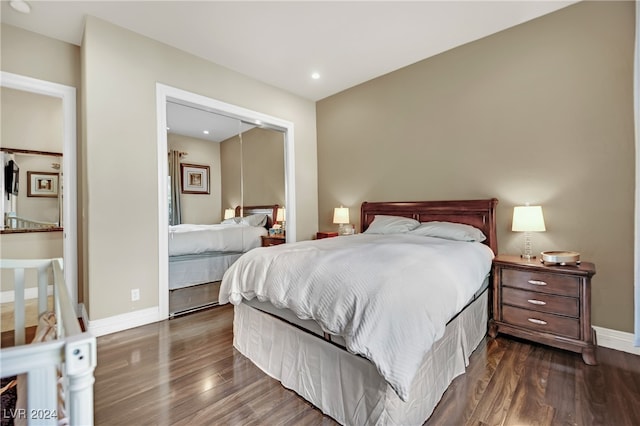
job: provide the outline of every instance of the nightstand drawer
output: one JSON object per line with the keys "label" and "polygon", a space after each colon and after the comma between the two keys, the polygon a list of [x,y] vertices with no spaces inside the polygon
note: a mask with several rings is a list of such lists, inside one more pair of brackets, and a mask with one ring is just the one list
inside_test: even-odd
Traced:
{"label": "nightstand drawer", "polygon": [[551,294],[576,297],[580,297],[580,279],[574,276],[536,272],[532,272],[505,268],[501,270],[502,275],[501,280],[503,286],[513,287],[531,291],[541,292]]}
{"label": "nightstand drawer", "polygon": [[559,296],[537,292],[533,292],[514,288],[504,287],[502,290],[502,300],[504,304],[515,306],[522,308],[540,312],[544,312],[568,316],[579,318],[579,299],[571,297]]}
{"label": "nightstand drawer", "polygon": [[262,247],[269,247],[271,246],[278,245],[286,243],[286,237],[283,235],[271,235],[267,236],[263,236],[261,237],[262,243],[261,242]]}
{"label": "nightstand drawer", "polygon": [[505,305],[502,310],[503,320],[504,322],[538,332],[548,333],[576,339],[580,339],[580,321],[577,319],[523,309]]}
{"label": "nightstand drawer", "polygon": [[316,239],[320,239],[336,237],[338,236],[338,232],[326,232],[318,231],[316,235]]}

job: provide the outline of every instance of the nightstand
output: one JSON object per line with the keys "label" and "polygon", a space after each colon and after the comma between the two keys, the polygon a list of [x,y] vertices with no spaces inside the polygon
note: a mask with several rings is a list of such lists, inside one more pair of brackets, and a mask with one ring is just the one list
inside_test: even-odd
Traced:
{"label": "nightstand", "polygon": [[493,315],[490,321],[489,332],[490,337],[496,337],[499,332],[559,348],[581,353],[584,363],[591,365],[596,365],[596,337],[591,325],[591,279],[595,272],[595,264],[583,261],[578,265],[544,265],[539,259],[525,260],[518,256],[498,255],[493,262]]}
{"label": "nightstand", "polygon": [[316,239],[319,239],[336,237],[338,236],[338,232],[317,232],[316,237]]}
{"label": "nightstand", "polygon": [[261,243],[262,247],[266,247],[283,244],[286,242],[286,236],[283,234],[275,234],[277,235],[273,235],[261,236],[262,241]]}

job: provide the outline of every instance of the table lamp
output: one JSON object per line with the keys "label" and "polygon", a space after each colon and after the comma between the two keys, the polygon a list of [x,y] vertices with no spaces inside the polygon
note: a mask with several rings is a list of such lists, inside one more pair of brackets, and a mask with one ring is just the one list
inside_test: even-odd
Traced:
{"label": "table lamp", "polygon": [[233,218],[235,214],[235,212],[233,208],[226,208],[224,212],[224,217],[225,221],[227,219]]}
{"label": "table lamp", "polygon": [[276,220],[276,222],[282,223],[281,224],[283,232],[285,229],[285,223],[286,215],[286,211],[284,207],[277,209]]}
{"label": "table lamp", "polygon": [[543,214],[541,206],[527,206],[518,206],[514,207],[512,227],[512,231],[519,232],[524,232],[524,236],[525,240],[524,245],[524,252],[521,257],[528,260],[534,259],[536,256],[532,255],[531,240],[531,232],[542,232],[546,231]]}
{"label": "table lamp", "polygon": [[333,223],[339,225],[338,234],[341,235],[351,235],[353,232],[353,228],[350,224],[349,213],[349,209],[342,206],[334,209]]}

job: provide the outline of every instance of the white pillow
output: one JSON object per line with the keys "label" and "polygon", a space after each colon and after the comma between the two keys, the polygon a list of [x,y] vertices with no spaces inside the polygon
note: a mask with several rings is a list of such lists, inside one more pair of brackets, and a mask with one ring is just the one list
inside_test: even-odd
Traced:
{"label": "white pillow", "polygon": [[251,226],[265,226],[267,222],[267,215],[265,214],[254,214],[252,215],[246,216],[242,218],[241,223]]}
{"label": "white pillow", "polygon": [[234,217],[226,219],[225,219],[220,223],[223,224],[238,224],[241,222],[242,218],[238,217]]}
{"label": "white pillow", "polygon": [[415,235],[428,236],[460,241],[479,242],[486,240],[486,236],[479,229],[469,225],[457,223],[447,222],[432,221],[422,223],[416,228],[410,231],[410,233]]}
{"label": "white pillow", "polygon": [[384,234],[405,233],[410,231],[420,225],[420,222],[414,219],[397,216],[375,215],[374,219],[364,233],[377,234]]}

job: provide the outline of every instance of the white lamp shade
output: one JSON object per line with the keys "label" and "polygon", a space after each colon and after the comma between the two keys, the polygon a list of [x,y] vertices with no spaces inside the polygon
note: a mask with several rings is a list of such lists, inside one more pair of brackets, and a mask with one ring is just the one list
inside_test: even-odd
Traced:
{"label": "white lamp shade", "polygon": [[277,209],[276,222],[281,222],[285,221],[286,213],[284,206],[283,208],[279,208]]}
{"label": "white lamp shade", "polygon": [[234,217],[235,213],[234,209],[232,208],[226,208],[224,212],[224,219],[229,219]]}
{"label": "white lamp shade", "polygon": [[346,224],[350,223],[349,216],[349,209],[344,207],[334,208],[333,224]]}
{"label": "white lamp shade", "polygon": [[512,231],[521,232],[542,232],[546,231],[543,214],[541,206],[516,206],[514,208],[512,228]]}

